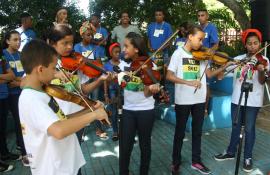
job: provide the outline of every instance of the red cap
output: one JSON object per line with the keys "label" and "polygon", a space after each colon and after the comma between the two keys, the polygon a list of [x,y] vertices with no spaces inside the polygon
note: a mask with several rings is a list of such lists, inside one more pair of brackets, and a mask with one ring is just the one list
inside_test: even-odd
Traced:
{"label": "red cap", "polygon": [[249,34],[250,33],[255,33],[258,37],[260,42],[262,42],[262,35],[260,31],[256,29],[248,29],[242,32],[242,42],[245,46],[247,37]]}
{"label": "red cap", "polygon": [[120,47],[120,44],[116,42],[114,43],[112,43],[109,47],[109,51],[110,57],[112,55],[112,51],[114,47]]}

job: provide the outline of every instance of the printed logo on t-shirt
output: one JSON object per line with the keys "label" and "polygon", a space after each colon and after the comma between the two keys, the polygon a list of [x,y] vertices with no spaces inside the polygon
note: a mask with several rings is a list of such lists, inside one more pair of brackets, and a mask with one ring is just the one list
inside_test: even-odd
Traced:
{"label": "printed logo on t-shirt", "polygon": [[9,64],[12,69],[16,69],[18,73],[19,72],[23,72],[24,70],[22,64],[20,60],[15,60],[17,61],[9,61]]}
{"label": "printed logo on t-shirt", "polygon": [[60,120],[62,120],[67,119],[67,118],[63,112],[60,108],[59,106],[53,97],[52,96],[48,104],[51,109],[55,112],[59,119]]}
{"label": "printed logo on t-shirt", "polygon": [[[238,67],[236,70],[236,79],[239,79],[241,75],[243,67]],[[252,80],[253,78],[253,74],[252,70],[248,70],[247,75],[247,79],[248,79]]]}
{"label": "printed logo on t-shirt", "polygon": [[197,60],[195,60],[191,58],[183,58],[183,79],[186,80],[197,80],[200,76],[200,62]]}
{"label": "printed logo on t-shirt", "polygon": [[126,90],[138,92],[139,91],[143,91],[144,89],[144,85],[142,81],[139,77],[135,76],[132,76],[131,80],[129,81],[131,82],[128,82],[125,88]]}

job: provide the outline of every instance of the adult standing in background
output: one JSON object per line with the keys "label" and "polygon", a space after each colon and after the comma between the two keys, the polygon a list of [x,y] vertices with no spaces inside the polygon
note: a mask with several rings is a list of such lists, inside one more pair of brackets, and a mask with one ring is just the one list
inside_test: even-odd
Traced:
{"label": "adult standing in background", "polygon": [[121,50],[123,50],[124,44],[124,40],[127,34],[131,32],[134,32],[140,34],[140,32],[137,26],[133,25],[131,25],[130,20],[130,18],[128,12],[125,11],[121,13],[120,23],[121,24],[115,27],[114,28],[112,32],[112,40],[116,40],[121,46]]}
{"label": "adult standing in background", "polygon": [[[218,48],[219,41],[217,28],[216,27],[215,25],[209,22],[209,15],[207,10],[206,9],[202,9],[197,11],[197,15],[199,23],[205,34],[205,37],[203,41],[203,46],[209,48],[210,50],[208,51],[212,52],[216,51]],[[209,87],[209,79],[207,79],[207,91],[205,109],[205,113],[206,117],[209,113],[208,112],[209,100],[211,92],[211,91]],[[223,77],[223,73],[221,73],[217,75],[218,77],[221,76]],[[222,77],[218,78],[221,79],[221,78]]]}
{"label": "adult standing in background", "polygon": [[58,24],[60,24],[68,26],[69,28],[73,28],[72,27],[68,22],[68,13],[67,8],[63,7],[60,7],[56,13],[55,17],[55,21],[53,23],[54,26]]}
{"label": "adult standing in background", "polygon": [[213,23],[209,22],[209,15],[207,10],[205,9],[201,9],[203,10],[198,10],[197,15],[198,15],[198,19],[199,23],[203,30],[205,34],[205,39],[203,41],[203,46],[209,48],[213,51],[216,51],[218,48],[219,41],[217,28],[216,27]]}
{"label": "adult standing in background", "polygon": [[91,17],[90,21],[95,28],[96,28],[96,32],[93,37],[92,40],[92,42],[96,48],[96,58],[98,59],[105,60],[106,55],[105,54],[105,47],[107,43],[108,35],[108,33],[106,29],[102,27],[101,28],[100,19],[100,15],[98,14],[93,14]]}
{"label": "adult standing in background", "polygon": [[21,52],[24,46],[33,39],[37,38],[36,37],[36,33],[32,30],[32,17],[29,13],[25,12],[20,15],[21,23],[21,27],[20,27],[15,30],[18,31],[20,35],[21,40],[21,44],[19,50]]}
{"label": "adult standing in background", "polygon": [[[151,52],[153,52],[157,50],[172,34],[172,29],[170,24],[165,21],[164,22],[165,15],[163,10],[161,9],[156,9],[155,12],[155,22],[150,23],[150,24],[147,29],[148,45],[149,48]],[[164,63],[168,63],[169,59],[169,55],[167,47],[171,44],[167,44],[164,49],[163,51],[163,55]]]}

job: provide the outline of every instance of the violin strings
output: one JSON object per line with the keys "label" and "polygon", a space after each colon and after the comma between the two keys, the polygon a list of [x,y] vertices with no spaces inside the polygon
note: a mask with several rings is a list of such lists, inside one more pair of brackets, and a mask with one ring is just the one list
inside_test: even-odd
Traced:
{"label": "violin strings", "polygon": [[82,90],[78,90],[78,89],[72,81],[68,76],[66,73],[59,64],[59,63],[56,64],[59,66],[59,70],[63,73],[67,81],[68,80],[70,82],[74,89],[78,94],[82,100],[83,100],[86,105],[91,111],[92,113],[94,110],[92,108],[87,102],[83,96],[82,92],[80,91]]}

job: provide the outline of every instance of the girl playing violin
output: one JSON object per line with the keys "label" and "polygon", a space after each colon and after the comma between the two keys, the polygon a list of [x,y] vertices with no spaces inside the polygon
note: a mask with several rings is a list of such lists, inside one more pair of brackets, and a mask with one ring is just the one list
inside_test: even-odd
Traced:
{"label": "girl playing violin", "polygon": [[[237,148],[239,141],[239,137],[241,125],[241,120],[242,122],[244,116],[245,118],[245,136],[244,157],[243,170],[247,172],[251,172],[253,168],[252,156],[252,152],[255,141],[255,126],[256,120],[259,110],[263,106],[264,88],[264,84],[266,79],[265,74],[265,70],[269,71],[269,62],[267,57],[258,54],[250,60],[256,60],[255,63],[250,62],[243,66],[238,67],[234,73],[233,88],[231,108],[231,113],[232,121],[234,121],[234,117],[237,112],[238,104],[241,91],[241,86],[243,81],[241,77],[243,73],[247,75],[247,82],[252,83],[253,85],[253,91],[249,93],[246,110],[246,116],[243,115],[245,97],[243,96],[241,103],[240,111],[240,115],[238,119],[238,123],[235,127],[233,124],[229,145],[226,151],[222,154],[215,155],[215,160],[220,161],[234,159]],[[236,60],[241,60],[247,58],[247,59],[254,55],[260,49],[262,40],[262,34],[256,29],[248,29],[242,33],[242,42],[246,49],[247,53],[233,58]]]}
{"label": "girl playing violin", "polygon": [[[64,56],[68,56],[72,53],[73,47],[73,38],[74,40],[73,34],[70,28],[64,25],[57,25],[52,28],[49,34],[48,39],[49,44],[54,47],[57,52],[61,57]],[[66,77],[62,71],[56,71],[55,77],[57,78],[52,81],[53,84],[59,84],[64,85],[67,90],[71,91],[75,91],[75,87],[76,88],[81,90],[83,94],[88,94],[94,90],[94,89],[99,87],[103,82],[105,80],[109,77],[108,75],[104,75],[100,76],[97,80],[91,83],[85,82],[80,82],[78,75],[74,75],[70,73],[66,72],[66,73],[73,82],[72,83],[67,81]],[[71,102],[70,106],[62,106],[62,108],[65,114],[69,114],[75,112],[76,112],[82,108],[80,106],[76,106],[72,103]],[[58,65],[61,66],[61,58],[59,58],[58,61]],[[61,107],[61,99],[59,103]],[[73,86],[75,85],[76,87]]]}
{"label": "girl playing violin", "polygon": [[[151,134],[155,118],[154,113],[154,103],[153,94],[157,93],[160,90],[158,85],[155,84],[148,86],[142,84],[142,81],[133,82],[131,77],[132,81],[128,82],[124,90],[124,101],[122,123],[122,130],[120,133],[121,144],[120,161],[120,175],[125,175],[129,174],[129,166],[130,158],[133,146],[136,133],[138,134],[141,153],[140,170],[140,175],[147,175],[148,173],[151,156]],[[140,35],[133,32],[129,32],[124,41],[124,47],[125,59],[131,59],[133,62],[144,57],[148,57],[146,44],[143,39]],[[129,64],[123,62],[126,66]],[[118,66],[121,68],[124,66],[120,65]]]}
{"label": "girl playing violin", "polygon": [[[72,30],[68,27],[65,25],[57,25],[52,28],[49,34],[49,36],[48,40],[50,45],[54,47],[57,52],[61,57],[65,56],[69,56],[72,52],[73,46],[73,39],[74,39]],[[75,88],[81,90],[83,94],[89,95],[92,91],[100,86],[103,82],[104,81],[110,77],[110,74],[106,75],[103,75],[98,78],[93,82],[89,83],[88,81],[82,81],[81,83],[77,75],[72,75],[68,72],[69,79],[73,81],[72,83],[67,81],[66,76],[60,71],[56,71],[55,75],[56,79],[52,80],[52,84],[64,85],[69,91],[74,92],[76,91]],[[76,104],[72,103],[68,103],[65,101],[56,98],[56,100],[60,107],[63,111],[65,115],[67,115],[82,110],[82,107]],[[76,133],[80,143],[82,142],[83,129]],[[58,65],[61,65],[61,58],[59,58],[58,61]],[[60,66],[59,69],[61,69]]]}
{"label": "girl playing violin", "polygon": [[[192,50],[197,50],[201,48],[203,39],[204,39],[205,35],[200,26],[190,25],[187,30],[186,42],[184,46],[178,49],[173,53],[168,69],[166,78],[170,81],[175,82],[175,100],[176,122],[173,146],[172,163],[171,171],[174,173],[178,172],[180,167],[181,161],[181,152],[183,141],[185,134],[186,123],[188,119],[190,112],[192,116],[192,162],[191,167],[196,170],[204,174],[211,174],[210,170],[202,163],[201,156],[201,143],[202,129],[204,118],[204,111],[206,96],[206,77],[204,76],[204,72],[208,78],[214,76],[225,69],[229,65],[233,63],[229,62],[215,71],[211,71],[208,67],[207,61],[202,61],[193,59]],[[193,92],[196,87],[198,89],[196,93]],[[199,80],[201,76],[201,82]]]}

